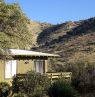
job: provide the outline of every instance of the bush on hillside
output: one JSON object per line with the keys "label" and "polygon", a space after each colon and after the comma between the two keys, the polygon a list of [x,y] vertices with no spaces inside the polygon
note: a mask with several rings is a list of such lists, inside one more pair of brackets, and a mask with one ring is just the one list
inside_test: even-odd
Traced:
{"label": "bush on hillside", "polygon": [[92,92],[94,93],[95,91],[95,66],[91,65],[88,66],[82,69],[84,70],[80,71],[76,77],[73,77],[72,82],[73,86],[81,93],[86,93],[84,94]]}
{"label": "bush on hillside", "polygon": [[95,54],[90,54],[86,55],[85,56],[83,55],[75,57],[77,58],[72,58],[70,62],[68,63],[70,64],[67,64],[68,71],[71,71],[73,76],[72,77],[72,84],[80,93],[84,94],[91,93],[95,93]]}
{"label": "bush on hillside", "polygon": [[59,80],[53,83],[48,90],[48,93],[49,97],[78,97],[77,93],[74,89],[74,88],[70,86],[70,84],[66,82],[61,79],[62,80]]}
{"label": "bush on hillside", "polygon": [[42,97],[47,94],[47,90],[49,85],[50,85],[50,81],[46,75],[41,75],[40,73],[30,72],[29,72],[25,75],[23,75],[19,77],[20,76],[15,76],[13,79],[12,86],[13,84],[12,91],[13,89],[13,93],[19,93],[19,92],[27,94],[29,97]]}
{"label": "bush on hillside", "polygon": [[10,94],[11,88],[9,84],[5,82],[1,82],[0,85],[0,97],[6,97]]}

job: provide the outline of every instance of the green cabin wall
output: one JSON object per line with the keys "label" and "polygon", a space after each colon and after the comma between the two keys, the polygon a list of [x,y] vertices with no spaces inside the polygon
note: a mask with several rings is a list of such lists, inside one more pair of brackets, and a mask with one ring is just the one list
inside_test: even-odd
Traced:
{"label": "green cabin wall", "polygon": [[34,65],[32,60],[28,60],[28,63],[27,64],[25,63],[27,60],[20,60],[18,61],[17,62],[17,73],[18,73],[22,74],[27,72],[31,70],[34,71],[34,69],[33,65]]}
{"label": "green cabin wall", "polygon": [[[18,75],[20,72],[20,74],[24,74],[29,71],[31,70],[34,71],[35,69],[35,67],[32,59],[30,60],[17,60],[17,71],[16,69]],[[11,86],[12,78],[8,79],[5,79],[5,74],[4,76],[5,72],[5,61],[4,60],[0,60],[0,82],[8,82]],[[46,73],[48,69],[47,66],[48,68],[47,64],[48,66],[47,60],[45,60],[44,73]],[[28,63],[27,64],[24,62],[28,61]]]}
{"label": "green cabin wall", "polygon": [[4,79],[4,61],[2,60],[0,60],[0,81],[3,81]]}

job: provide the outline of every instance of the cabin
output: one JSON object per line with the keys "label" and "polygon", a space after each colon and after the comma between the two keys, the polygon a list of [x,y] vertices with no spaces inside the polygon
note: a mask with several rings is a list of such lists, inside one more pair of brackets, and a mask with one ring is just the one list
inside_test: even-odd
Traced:
{"label": "cabin", "polygon": [[9,82],[7,83],[11,84],[13,76],[17,74],[24,74],[29,71],[31,70],[37,72],[41,73],[42,74],[44,73],[48,75],[49,77],[50,78],[51,78],[57,74],[59,75],[58,73],[54,74],[55,73],[51,74],[53,73],[47,73],[48,71],[48,64],[49,66],[48,62],[48,58],[60,57],[59,56],[59,55],[52,54],[39,52],[32,51],[26,50],[10,49],[8,49],[8,55],[12,57],[11,59],[4,59],[6,60],[0,59],[0,82]]}

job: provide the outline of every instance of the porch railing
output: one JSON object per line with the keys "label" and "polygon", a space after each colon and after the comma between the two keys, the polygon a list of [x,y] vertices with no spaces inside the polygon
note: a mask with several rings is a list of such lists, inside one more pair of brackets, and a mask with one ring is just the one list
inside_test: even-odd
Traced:
{"label": "porch railing", "polygon": [[[58,72],[54,73],[46,73],[46,75],[50,78],[51,82],[57,79],[64,78],[66,80],[71,82],[72,72]],[[27,75],[25,74],[16,74],[16,75],[18,79],[22,79]]]}
{"label": "porch railing", "polygon": [[64,78],[66,80],[71,82],[72,72],[57,72],[55,73],[46,73],[51,80],[51,82],[56,79]]}

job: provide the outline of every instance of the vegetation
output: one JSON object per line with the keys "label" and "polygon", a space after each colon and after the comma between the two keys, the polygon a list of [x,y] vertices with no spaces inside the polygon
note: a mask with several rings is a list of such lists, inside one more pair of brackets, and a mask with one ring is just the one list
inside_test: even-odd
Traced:
{"label": "vegetation", "polygon": [[83,56],[81,53],[79,57],[78,55],[74,61],[73,56],[72,59],[68,64],[68,69],[70,72],[71,70],[73,74],[72,81],[73,86],[82,94],[93,93],[95,92],[95,77],[94,79],[95,73],[95,62],[94,53],[92,54],[87,54],[89,55],[86,54],[84,58],[84,54]]}
{"label": "vegetation", "polygon": [[[4,3],[0,3],[0,47],[2,47],[2,45],[6,46],[7,48],[11,47],[9,48],[25,48],[23,47],[27,46],[28,43],[28,46],[31,40],[29,36],[30,34],[27,29],[27,24],[29,20],[28,20],[21,10],[19,6],[20,5],[13,3],[15,4],[9,4],[11,5]],[[21,41],[23,42],[20,42]]]}
{"label": "vegetation", "polygon": [[4,49],[7,48],[26,49],[30,49],[32,47],[37,45],[36,39],[38,35],[38,33],[39,33],[44,29],[52,25],[44,23],[42,23],[31,21],[30,21],[22,11],[20,7],[17,3],[9,4],[5,3],[4,0],[0,0],[0,54],[4,54],[1,52],[4,47]]}
{"label": "vegetation", "polygon": [[76,91],[71,87],[69,83],[67,83],[61,79],[62,80],[59,80],[53,83],[50,87],[48,91],[49,97],[78,97],[78,95]]}
{"label": "vegetation", "polygon": [[25,97],[25,94],[21,93],[16,93],[11,97]]}
{"label": "vegetation", "polygon": [[5,82],[1,82],[0,85],[0,97],[7,97],[10,93],[11,88],[9,84]]}
{"label": "vegetation", "polygon": [[91,92],[94,93],[95,91],[95,78],[94,80],[95,72],[95,66],[93,66],[89,65],[89,66],[83,68],[80,70],[79,68],[80,72],[76,75],[78,76],[74,76],[73,80],[72,78],[72,83],[79,92],[84,94],[91,93]]}
{"label": "vegetation", "polygon": [[13,80],[13,84],[12,82],[13,88],[12,86],[13,90],[13,93],[20,93],[18,92],[23,93],[30,97],[42,97],[46,95],[47,94],[47,90],[50,84],[50,81],[47,76],[39,74],[40,73],[28,72],[26,76],[25,74],[23,77],[23,75],[19,77],[19,76],[14,77]]}

